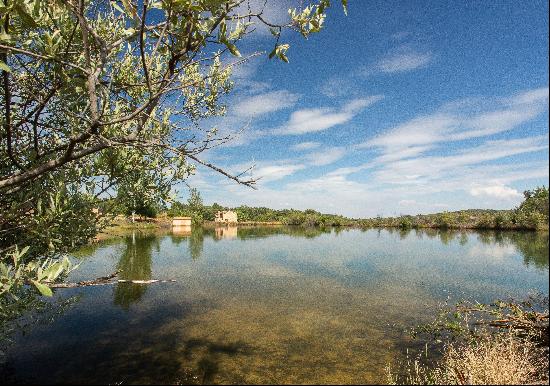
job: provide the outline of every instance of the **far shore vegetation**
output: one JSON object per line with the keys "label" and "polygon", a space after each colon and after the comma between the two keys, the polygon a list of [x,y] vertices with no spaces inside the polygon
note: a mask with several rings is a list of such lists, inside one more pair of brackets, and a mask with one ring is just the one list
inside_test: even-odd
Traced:
{"label": "far shore vegetation", "polygon": [[388,227],[405,229],[422,228],[455,229],[533,230],[548,230],[548,216],[549,194],[547,187],[539,187],[524,192],[524,201],[516,208],[507,210],[473,209],[445,212],[431,214],[405,215],[394,217],[381,217],[361,219],[332,214],[324,214],[312,209],[303,210],[289,209],[272,209],[265,207],[251,207],[247,206],[225,207],[216,203],[209,205],[204,205],[199,192],[192,188],[187,202],[176,201],[168,208],[161,205],[141,205],[122,207],[116,212],[129,218],[133,212],[139,216],[137,224],[132,223],[119,217],[114,223],[126,228],[136,226],[141,228],[148,227],[155,227],[154,222],[169,224],[170,218],[180,216],[192,217],[194,225],[205,225],[214,221],[215,215],[218,211],[231,210],[236,212],[240,224],[312,226],[329,227],[335,227],[339,226],[368,228],[375,227]]}

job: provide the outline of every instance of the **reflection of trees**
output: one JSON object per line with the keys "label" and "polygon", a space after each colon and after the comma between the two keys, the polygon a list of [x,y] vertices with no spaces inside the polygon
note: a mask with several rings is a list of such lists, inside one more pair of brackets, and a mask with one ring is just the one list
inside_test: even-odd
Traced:
{"label": "reflection of trees", "polygon": [[[189,252],[193,260],[199,259],[202,255],[205,233],[205,229],[201,227],[192,227],[191,234],[189,237],[188,242]],[[209,232],[212,234],[209,236],[213,237],[213,232]]]}
{"label": "reflection of trees", "polygon": [[[152,276],[152,248],[156,245],[158,249],[158,238],[152,235],[136,237],[134,235],[125,239],[126,249],[122,255],[116,268],[120,270],[119,277],[125,280],[149,280]],[[118,283],[115,288],[114,297],[114,303],[128,309],[130,304],[140,300],[143,295],[146,291],[147,287],[141,284],[127,283]]]}
{"label": "reflection of trees", "polygon": [[478,237],[481,242],[488,245],[492,245],[496,244],[500,246],[505,246],[511,244],[515,246],[518,251],[522,254],[525,265],[533,265],[540,269],[548,269],[549,265],[549,236],[548,232],[520,231],[486,231],[478,233]]}
{"label": "reflection of trees", "polygon": [[510,233],[507,237],[523,255],[525,265],[529,265],[533,264],[536,268],[547,270],[549,267],[549,234],[546,232],[518,232],[514,233]]}
{"label": "reflection of trees", "polygon": [[[505,236],[507,232],[501,231],[488,230],[478,231],[478,238],[480,242],[487,245],[496,244],[500,246],[504,246],[510,242]],[[523,232],[513,232],[508,234],[518,233],[520,234]]]}
{"label": "reflection of trees", "polygon": [[400,228],[399,231],[399,236],[400,240],[402,240],[406,239],[411,232],[411,229],[409,228]]}
{"label": "reflection of trees", "polygon": [[119,239],[115,237],[109,237],[99,241],[91,242],[80,247],[76,250],[71,252],[71,256],[72,256],[78,259],[83,259],[91,256],[96,253],[98,249],[103,248],[110,246],[115,246],[120,243]]}
{"label": "reflection of trees", "polygon": [[288,228],[290,227],[274,226],[272,227],[239,227],[238,230],[238,235],[237,233],[239,239],[258,238],[262,238],[280,234],[286,234],[284,228]]}
{"label": "reflection of trees", "polygon": [[172,244],[179,246],[182,242],[183,241],[187,239],[187,237],[185,236],[183,236],[171,234],[170,237]]}
{"label": "reflection of trees", "polygon": [[444,229],[439,231],[439,237],[441,241],[444,245],[448,245],[451,241],[453,241],[458,234],[458,232],[453,230],[448,229]]}
{"label": "reflection of trees", "polygon": [[465,232],[463,232],[460,234],[459,243],[462,247],[463,246],[467,244],[469,239],[468,236],[469,235]]}
{"label": "reflection of trees", "polygon": [[[415,236],[421,240],[425,235],[429,239],[439,238],[444,245],[448,245],[452,241],[460,235],[459,241],[463,246],[462,242],[467,242],[467,237],[465,233],[460,234],[458,231],[450,229],[424,228],[415,228]],[[400,237],[403,239],[409,234],[410,230],[400,228]],[[406,232],[402,237],[403,232]]]}
{"label": "reflection of trees", "polygon": [[285,234],[295,237],[315,238],[323,234],[332,232],[330,227],[299,227],[293,228],[295,227],[289,227],[289,232]]}
{"label": "reflection of trees", "polygon": [[340,226],[332,228],[334,229],[334,234],[337,236],[341,234],[339,233],[342,233],[344,229],[343,227],[338,227]]}
{"label": "reflection of trees", "polygon": [[257,238],[264,238],[279,235],[286,235],[296,237],[314,238],[326,233],[330,233],[332,228],[330,227],[314,227],[292,226],[270,226],[260,227],[257,226],[253,227],[238,227],[237,237],[240,239]]}
{"label": "reflection of trees", "polygon": [[432,239],[436,238],[439,234],[440,233],[438,229],[430,228],[425,228],[427,229],[423,229],[423,233],[430,239]]}

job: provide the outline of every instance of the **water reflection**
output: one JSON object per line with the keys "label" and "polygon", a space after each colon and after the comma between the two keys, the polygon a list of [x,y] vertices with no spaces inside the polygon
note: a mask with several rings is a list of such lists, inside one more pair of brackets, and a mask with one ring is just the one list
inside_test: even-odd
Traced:
{"label": "water reflection", "polygon": [[519,233],[511,233],[506,236],[508,240],[513,243],[523,256],[524,262],[527,265],[533,265],[537,268],[543,270],[548,270],[549,266],[549,237],[548,233],[538,232],[533,232],[527,233],[527,232],[523,234]]}
{"label": "water reflection", "polygon": [[228,226],[226,227],[219,227],[215,228],[215,238],[216,240],[225,239],[233,239],[237,237],[238,231],[238,227],[236,226]]}
{"label": "water reflection", "polygon": [[399,234],[400,240],[405,240],[411,232],[411,229],[400,229]]}
{"label": "water reflection", "polygon": [[275,236],[286,235],[298,238],[302,238],[313,239],[324,234],[330,234],[332,231],[336,235],[340,234],[344,228],[332,228],[328,227],[324,228],[317,227],[271,226],[261,227],[253,226],[218,226],[214,227],[191,227],[184,229],[175,231],[172,227],[171,239],[174,244],[179,245],[182,241],[187,240],[189,253],[192,259],[196,260],[200,259],[203,252],[204,244],[205,240],[210,239],[215,241],[239,239],[241,240],[266,238]]}
{"label": "water reflection", "polygon": [[[80,271],[87,278],[111,272],[115,266],[123,270],[120,277],[130,279],[175,279],[176,283],[159,283],[148,286],[121,284],[115,287],[113,303],[112,288],[107,286],[77,289],[84,296],[75,309],[57,323],[21,337],[11,352],[14,373],[22,383],[38,379],[46,382],[107,383],[240,383],[311,383],[332,384],[385,382],[384,367],[405,349],[408,329],[420,323],[429,322],[439,302],[458,297],[490,302],[504,294],[523,295],[532,289],[548,292],[548,234],[511,232],[479,232],[425,229],[358,230],[345,228],[241,227],[195,228],[188,232],[151,236],[135,234],[103,249],[91,250]],[[104,272],[89,271],[103,266]]]}
{"label": "water reflection", "polygon": [[172,233],[179,236],[187,236],[191,235],[192,231],[192,226],[190,225],[181,225],[177,226],[173,226],[172,229]]}
{"label": "water reflection", "polygon": [[[152,277],[152,251],[153,247],[159,248],[159,238],[152,235],[148,235],[137,237],[134,232],[131,237],[126,237],[124,241],[126,247],[117,265],[117,270],[120,270],[119,277],[125,280],[150,280]],[[147,285],[131,283],[117,283],[114,292],[114,304],[118,305],[127,310],[131,304],[140,300],[147,290]]]}
{"label": "water reflection", "polygon": [[193,227],[190,237],[188,239],[188,246],[190,255],[193,260],[196,260],[200,258],[203,251],[203,247],[205,235],[205,229],[201,227]]}
{"label": "water reflection", "polygon": [[[504,231],[479,231],[465,230],[420,228],[410,229],[389,228],[370,230],[376,232],[378,238],[383,237],[383,233],[397,234],[400,240],[407,240],[413,232],[416,239],[438,239],[443,245],[447,246],[455,242],[462,246],[467,246],[472,236],[488,248],[483,249],[478,246],[471,248],[469,254],[474,256],[475,254],[497,258],[514,255],[516,252],[522,255],[525,265],[532,265],[539,269],[549,269],[549,232],[526,232]],[[272,226],[268,227],[244,226],[223,226],[213,228],[191,227],[173,232],[172,243],[178,244],[187,239],[190,256],[195,260],[199,259],[203,252],[203,244],[205,240],[212,239],[216,241],[238,239],[243,240],[265,238],[283,235],[300,238],[314,239],[325,234],[339,235],[348,228],[339,227],[332,228],[326,227]],[[362,233],[369,230],[362,229]]]}

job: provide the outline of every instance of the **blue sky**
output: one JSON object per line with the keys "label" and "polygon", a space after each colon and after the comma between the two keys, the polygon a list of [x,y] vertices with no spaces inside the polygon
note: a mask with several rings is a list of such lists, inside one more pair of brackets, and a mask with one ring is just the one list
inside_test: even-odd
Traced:
{"label": "blue sky", "polygon": [[[511,208],[521,202],[523,190],[548,183],[548,1],[457,2],[453,1],[350,1],[347,18],[336,3],[330,11],[323,31],[307,40],[292,34],[282,36],[290,43],[289,64],[258,57],[235,70],[236,88],[226,101],[228,108],[227,116],[215,122],[223,133],[244,131],[231,143],[206,153],[202,157],[233,172],[239,172],[253,164],[252,177],[262,177],[255,191],[201,168],[187,183],[199,189],[205,202],[233,206],[242,204],[278,208],[312,209],[355,217],[424,213],[471,208]],[[243,54],[272,49],[271,36],[261,32],[239,48]],[[267,10],[272,19],[284,20],[290,2],[272,1]],[[180,198],[187,199],[187,190],[180,189]]]}

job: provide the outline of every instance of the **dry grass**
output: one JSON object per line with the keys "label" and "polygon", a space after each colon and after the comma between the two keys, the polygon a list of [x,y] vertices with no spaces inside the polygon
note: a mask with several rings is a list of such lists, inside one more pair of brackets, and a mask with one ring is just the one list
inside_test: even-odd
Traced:
{"label": "dry grass", "polygon": [[446,346],[442,360],[433,368],[429,368],[423,365],[417,360],[413,362],[408,362],[403,376],[394,375],[388,367],[388,384],[443,384],[466,385],[495,384],[548,384],[548,351],[527,340],[519,338],[512,334],[500,334],[496,336],[488,336],[473,344],[450,344]]}

